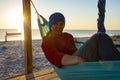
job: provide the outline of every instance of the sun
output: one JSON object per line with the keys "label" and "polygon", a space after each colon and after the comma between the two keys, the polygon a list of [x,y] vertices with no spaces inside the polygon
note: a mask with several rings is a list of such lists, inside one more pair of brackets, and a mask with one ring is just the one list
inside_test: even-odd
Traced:
{"label": "sun", "polygon": [[7,24],[9,27],[10,28],[14,29],[18,29],[18,31],[23,31],[23,19],[22,10],[21,12],[18,10],[10,10],[7,15],[6,17],[7,23]]}
{"label": "sun", "polygon": [[6,18],[6,23],[8,27],[9,25],[9,29],[17,29],[17,33],[18,32],[22,33],[22,35],[21,39],[24,40],[24,36],[23,25],[23,21],[24,19],[22,11],[21,11],[17,9],[12,9],[14,10],[9,10],[6,15],[7,15]]}

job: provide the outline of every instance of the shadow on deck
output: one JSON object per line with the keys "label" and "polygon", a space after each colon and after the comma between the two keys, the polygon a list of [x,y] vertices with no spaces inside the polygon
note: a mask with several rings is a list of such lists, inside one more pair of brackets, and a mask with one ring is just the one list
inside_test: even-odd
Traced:
{"label": "shadow on deck", "polygon": [[18,76],[13,78],[7,79],[10,80],[61,80],[59,78],[55,72],[52,68],[48,68],[50,69],[47,69],[36,72],[30,74]]}

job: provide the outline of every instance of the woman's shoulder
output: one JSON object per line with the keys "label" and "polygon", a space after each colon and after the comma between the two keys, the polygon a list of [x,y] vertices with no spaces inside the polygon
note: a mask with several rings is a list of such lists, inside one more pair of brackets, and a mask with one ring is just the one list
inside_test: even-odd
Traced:
{"label": "woman's shoulder", "polygon": [[71,37],[73,37],[73,35],[67,32],[62,33],[66,36]]}
{"label": "woman's shoulder", "polygon": [[47,36],[42,37],[42,39],[48,39],[51,35],[51,33],[49,32],[45,35]]}

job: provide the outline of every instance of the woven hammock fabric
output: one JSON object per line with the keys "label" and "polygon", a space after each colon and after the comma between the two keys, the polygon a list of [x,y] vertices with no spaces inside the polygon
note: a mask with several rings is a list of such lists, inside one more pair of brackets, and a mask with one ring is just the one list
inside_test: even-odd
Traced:
{"label": "woven hammock fabric", "polygon": [[120,80],[120,61],[105,61],[103,62],[87,62],[75,65],[62,67],[61,69],[58,68],[54,66],[53,67],[55,71],[61,79],[62,80]]}
{"label": "woven hammock fabric", "polygon": [[37,19],[40,32],[41,36],[42,37],[46,36],[46,35],[49,30],[48,22],[44,17],[39,14],[36,15],[38,15],[38,19]]}

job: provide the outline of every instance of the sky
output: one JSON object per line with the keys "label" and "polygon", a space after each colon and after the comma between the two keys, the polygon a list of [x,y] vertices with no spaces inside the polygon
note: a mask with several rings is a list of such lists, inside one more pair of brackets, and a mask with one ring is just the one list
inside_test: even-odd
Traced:
{"label": "sky", "polygon": [[[95,30],[97,29],[97,25],[98,11],[97,6],[98,0],[32,0],[35,5],[36,8],[38,12],[48,20],[50,15],[55,12],[62,12],[60,13],[64,14],[66,21],[65,29],[69,29],[86,30]],[[0,29],[19,29],[23,30],[23,13],[22,0],[0,0]],[[120,30],[120,0],[106,0],[106,4],[105,23],[104,21],[106,29],[111,30]],[[31,18],[32,28],[34,29],[38,29],[37,18],[37,16],[34,9],[32,5],[31,6]]]}

